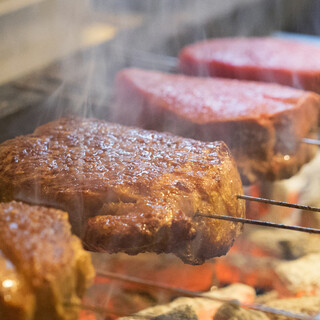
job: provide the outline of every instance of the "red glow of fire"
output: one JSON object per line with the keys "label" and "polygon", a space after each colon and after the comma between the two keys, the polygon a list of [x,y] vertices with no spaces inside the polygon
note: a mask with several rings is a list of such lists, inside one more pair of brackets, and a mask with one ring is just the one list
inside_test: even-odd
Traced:
{"label": "red glow of fire", "polygon": [[[277,258],[273,252],[269,252],[261,247],[257,244],[245,238],[240,238],[231,249],[226,258],[222,258],[216,259],[214,263],[210,262],[199,266],[194,266],[186,265],[178,260],[165,264],[160,264],[160,267],[156,264],[142,262],[131,257],[121,260],[111,267],[111,271],[126,275],[133,276],[141,279],[148,280],[173,287],[194,291],[206,291],[213,285],[239,283],[243,283],[256,288],[262,288],[268,291],[274,289],[278,291],[280,297],[288,297],[288,290],[275,279],[275,275],[271,267],[261,267],[261,264],[251,265],[250,268],[242,268],[231,263],[229,258],[236,254],[242,254],[246,256],[259,258],[264,257]],[[248,206],[247,218],[259,219],[267,214],[270,208],[269,205],[251,202]],[[118,285],[124,290],[131,292],[148,291],[151,295],[155,294],[155,289],[148,289],[145,287],[129,283],[119,282]],[[219,307],[219,304],[213,303],[211,308],[200,310],[196,310],[197,316],[202,320],[212,320],[213,315]],[[96,320],[97,318],[93,312],[86,311],[82,311],[79,320]],[[250,187],[250,195],[259,197],[261,196],[258,184]],[[110,299],[107,308],[116,310],[119,305],[119,296],[116,300]],[[95,284],[110,284],[114,281],[101,277],[95,277]],[[288,196],[287,202],[298,203],[298,194],[293,193]],[[281,212],[284,217],[290,216],[293,210],[289,208],[283,208]],[[242,302],[249,303],[254,303],[254,296],[241,297]],[[312,293],[302,290],[294,296],[300,297]],[[118,317],[106,315],[106,319],[115,319]]]}

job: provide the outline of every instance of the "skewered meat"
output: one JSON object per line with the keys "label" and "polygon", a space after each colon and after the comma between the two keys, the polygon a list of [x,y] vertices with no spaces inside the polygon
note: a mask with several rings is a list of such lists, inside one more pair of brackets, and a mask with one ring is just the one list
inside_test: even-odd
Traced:
{"label": "skewered meat", "polygon": [[244,217],[244,202],[236,198],[237,194],[242,192],[241,181],[235,165],[227,147],[221,142],[206,143],[171,135],[122,126],[92,119],[62,119],[37,128],[33,134],[9,140],[0,145],[0,195],[3,200],[22,199],[31,203],[39,203],[65,209],[70,215],[70,220],[75,232],[82,235],[87,225],[84,241],[90,250],[113,252],[123,251],[130,254],[148,251],[157,252],[173,252],[187,263],[196,264],[203,263],[205,259],[225,254],[231,246],[236,236],[240,233],[241,225],[233,222],[197,217],[196,213],[221,214]]}
{"label": "skewered meat", "polygon": [[35,319],[58,320],[67,320],[78,319],[78,308],[70,305],[79,302],[86,288],[90,283],[94,273],[89,254],[82,249],[80,240],[71,234],[67,213],[58,210],[24,204],[20,202],[13,201],[8,203],[0,203],[0,319],[31,320]]}
{"label": "skewered meat", "polygon": [[179,56],[180,66],[181,71],[190,75],[211,76],[240,79],[252,80],[278,83],[317,92],[320,93],[320,47],[312,44],[276,38],[269,38],[221,38],[204,41],[189,45],[182,49]]}
{"label": "skewered meat", "polygon": [[222,140],[226,142],[236,160],[244,183],[248,184],[253,182],[259,178],[271,180],[287,178],[295,174],[303,164],[311,160],[318,148],[301,143],[302,138],[311,137],[317,129],[320,98],[316,94],[278,85],[225,79],[200,78],[135,69],[125,69],[118,74],[116,82],[116,101],[114,105],[113,116],[116,121],[121,123],[135,125],[150,129],[170,131],[176,134],[206,141]]}

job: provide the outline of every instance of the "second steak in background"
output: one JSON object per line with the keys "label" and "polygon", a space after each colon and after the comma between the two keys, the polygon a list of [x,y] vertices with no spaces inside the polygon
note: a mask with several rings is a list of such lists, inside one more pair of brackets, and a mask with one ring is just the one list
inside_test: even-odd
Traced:
{"label": "second steak in background", "polygon": [[6,141],[0,145],[0,197],[2,201],[18,200],[62,209],[68,212],[70,221],[74,232],[81,235],[86,247],[94,251],[102,251],[111,253],[120,252],[135,254],[143,252],[174,253],[186,263],[201,264],[207,259],[226,254],[241,231],[243,224],[202,217],[198,215],[225,215],[243,218],[245,214],[245,204],[243,200],[238,200],[236,196],[243,193],[240,177],[233,159],[227,146],[222,142],[207,143],[166,134],[113,124],[93,119],[62,119],[38,127],[34,133]]}
{"label": "second steak in background", "polygon": [[269,37],[259,38],[255,37],[249,38],[240,37],[236,38],[216,38],[198,42],[187,46],[180,51],[179,58],[179,65],[182,72],[190,75],[220,77],[227,78],[271,82],[277,83],[320,93],[320,47],[311,43]]}
{"label": "second steak in background", "polygon": [[116,99],[113,110],[113,120],[121,123],[139,126],[148,129],[172,132],[179,135],[205,141],[221,140],[226,142],[236,160],[244,184],[249,184],[259,180],[274,180],[288,178],[297,173],[301,166],[310,161],[316,153],[317,147],[312,146],[302,143],[301,139],[315,137],[317,132],[320,103],[320,98],[317,94],[279,85],[246,81],[212,78],[203,78],[157,72],[138,69],[126,69],[119,73],[116,80]]}

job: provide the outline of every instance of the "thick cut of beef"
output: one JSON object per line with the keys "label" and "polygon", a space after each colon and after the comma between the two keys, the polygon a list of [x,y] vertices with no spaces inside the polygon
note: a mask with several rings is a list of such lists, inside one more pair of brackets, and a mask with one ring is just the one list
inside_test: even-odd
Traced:
{"label": "thick cut of beef", "polygon": [[242,193],[241,180],[235,164],[226,145],[221,142],[207,143],[160,133],[108,123],[92,119],[62,119],[39,127],[33,134],[9,140],[0,145],[0,193],[2,200],[22,199],[31,203],[39,203],[65,209],[70,215],[70,220],[75,231],[82,235],[86,228],[84,242],[90,250],[113,252],[123,251],[132,254],[148,251],[159,252],[173,252],[187,263],[200,264],[206,259],[226,253],[241,230],[241,224],[227,221],[196,217],[196,213],[229,215],[240,217],[244,217],[244,202],[236,198],[237,193]]}
{"label": "thick cut of beef", "polygon": [[79,308],[72,304],[79,304],[87,286],[91,283],[94,273],[89,253],[83,250],[80,240],[75,236],[71,234],[67,213],[59,210],[36,206],[32,206],[19,202],[12,201],[8,203],[0,203],[0,319],[31,320],[41,319],[52,320],[77,320]]}
{"label": "thick cut of beef", "polygon": [[318,148],[302,143],[300,139],[316,136],[320,103],[320,98],[317,94],[279,85],[227,79],[190,77],[190,76],[163,73],[138,69],[126,69],[119,73],[116,80],[116,99],[113,110],[113,119],[124,124],[136,125],[148,129],[170,131],[176,134],[206,141],[222,140],[226,142],[235,158],[245,184],[251,183],[258,179],[264,179],[273,180],[287,178],[295,174],[303,164],[311,160]]}
{"label": "thick cut of beef", "polygon": [[277,83],[320,93],[320,47],[312,44],[283,39],[265,37],[267,38],[220,38],[208,40],[189,45],[182,49],[179,55],[180,70],[185,73],[191,75],[220,77],[251,80]]}

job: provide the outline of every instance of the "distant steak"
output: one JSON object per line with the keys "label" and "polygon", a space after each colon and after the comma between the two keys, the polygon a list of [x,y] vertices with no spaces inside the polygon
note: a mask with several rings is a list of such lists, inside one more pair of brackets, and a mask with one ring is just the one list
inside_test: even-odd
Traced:
{"label": "distant steak", "polygon": [[317,94],[278,85],[225,79],[202,78],[156,72],[137,69],[125,69],[118,74],[116,82],[116,99],[113,111],[113,119],[119,122],[151,129],[167,131],[183,136],[206,141],[212,141],[221,140],[226,142],[236,160],[244,183],[249,184],[258,179],[264,179],[273,180],[287,178],[295,174],[301,166],[311,160],[318,148],[302,143],[300,139],[315,136],[317,129],[320,98]]}
{"label": "distant steak", "polygon": [[182,49],[179,55],[180,65],[180,70],[189,75],[223,77],[228,78],[252,80],[277,83],[320,93],[320,47],[312,44],[276,38],[220,38],[208,40],[189,45]]}

